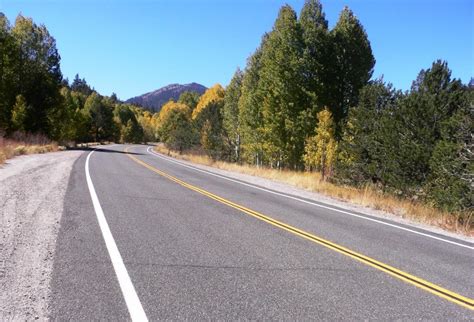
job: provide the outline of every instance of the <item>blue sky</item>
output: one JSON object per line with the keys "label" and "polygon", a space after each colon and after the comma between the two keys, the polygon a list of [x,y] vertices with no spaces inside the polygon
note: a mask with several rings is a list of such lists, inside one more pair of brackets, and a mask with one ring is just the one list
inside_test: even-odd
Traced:
{"label": "blue sky", "polygon": [[[237,67],[245,67],[246,59],[257,47],[264,32],[270,31],[279,9],[283,4],[288,3],[299,13],[304,1],[250,0],[239,1],[235,0],[139,0],[135,1],[87,0],[80,1],[58,0],[0,0],[0,11],[4,12],[13,24],[17,13],[33,18],[35,22],[45,24],[56,40],[62,58],[61,65],[64,76],[72,80],[77,72],[101,93],[108,96],[115,91],[122,100],[139,95],[171,83],[197,82],[207,86],[217,83],[227,85]],[[376,59],[374,77],[384,76],[385,80],[404,90],[409,88],[420,69],[429,67],[434,60],[439,58],[447,60],[454,76],[467,83],[474,72],[474,0],[322,0],[323,7],[331,28],[336,23],[341,10],[346,4],[352,9],[365,27]]]}

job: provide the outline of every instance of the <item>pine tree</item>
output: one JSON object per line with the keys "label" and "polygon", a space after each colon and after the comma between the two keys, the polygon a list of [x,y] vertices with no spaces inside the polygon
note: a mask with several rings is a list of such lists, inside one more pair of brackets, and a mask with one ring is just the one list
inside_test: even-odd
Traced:
{"label": "pine tree", "polygon": [[304,160],[307,167],[314,167],[321,172],[322,180],[326,180],[326,178],[331,176],[334,162],[336,157],[337,145],[335,138],[335,125],[330,112],[327,108],[317,114],[318,124],[316,128],[316,135],[308,139],[306,144],[305,151]]}
{"label": "pine tree", "polygon": [[465,89],[460,81],[451,79],[451,72],[445,62],[438,61],[433,63],[430,69],[421,71],[417,79],[413,84],[411,92],[400,101],[399,108],[395,111],[393,121],[396,127],[393,132],[398,133],[399,139],[392,154],[397,156],[398,165],[402,170],[390,184],[406,194],[417,194],[420,186],[424,185],[430,172],[430,160],[434,147],[442,137],[442,124],[456,113],[463,103]]}
{"label": "pine tree", "polygon": [[448,211],[459,211],[472,210],[474,206],[474,111],[474,105],[469,103],[469,97],[466,91],[464,95],[465,99],[464,102],[453,116],[443,122],[441,132],[442,137],[435,146],[429,162],[430,168],[430,172],[426,186],[428,199],[438,207]]}
{"label": "pine tree", "polygon": [[81,93],[87,96],[91,95],[93,91],[92,90],[83,77],[82,80],[79,76],[79,74],[76,74],[74,79],[71,85],[71,90]]}
{"label": "pine tree", "polygon": [[360,22],[349,8],[345,7],[341,13],[338,21],[336,25],[330,33],[332,45],[330,49],[334,53],[330,58],[331,64],[329,68],[328,77],[329,82],[327,84],[328,96],[326,103],[330,107],[336,123],[340,130],[340,122],[345,119],[350,108],[358,105],[358,98],[360,89],[367,84],[372,75],[375,62],[372,52],[370,43],[364,28]]}
{"label": "pine tree", "polygon": [[338,178],[347,183],[362,185],[368,182],[376,184],[386,184],[387,176],[396,169],[392,166],[390,171],[386,171],[394,159],[388,157],[391,150],[391,146],[395,140],[391,117],[396,109],[396,106],[400,93],[392,89],[391,84],[387,85],[381,80],[377,80],[372,82],[361,90],[358,105],[350,110],[340,145],[340,151],[336,168]]}

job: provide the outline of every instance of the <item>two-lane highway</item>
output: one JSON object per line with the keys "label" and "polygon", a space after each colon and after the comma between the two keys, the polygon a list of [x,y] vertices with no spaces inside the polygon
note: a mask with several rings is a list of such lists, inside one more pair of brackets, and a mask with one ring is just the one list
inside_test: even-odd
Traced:
{"label": "two-lane highway", "polygon": [[131,317],[151,319],[464,319],[473,317],[474,278],[472,272],[474,265],[474,244],[391,222],[267,190],[193,168],[152,152],[148,146],[115,145],[84,153],[74,166],[65,200],[65,209],[58,238],[52,285],[52,318],[89,319],[127,319]]}

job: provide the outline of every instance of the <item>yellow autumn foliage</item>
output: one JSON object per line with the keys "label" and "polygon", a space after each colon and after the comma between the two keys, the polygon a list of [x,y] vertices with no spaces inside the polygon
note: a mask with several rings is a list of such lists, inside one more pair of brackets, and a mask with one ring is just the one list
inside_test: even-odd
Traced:
{"label": "yellow autumn foliage", "polygon": [[219,84],[215,84],[215,85],[208,89],[206,91],[201,97],[197,105],[192,114],[192,119],[194,120],[212,103],[219,103],[223,102],[225,94],[225,91],[223,87]]}
{"label": "yellow autumn foliage", "polygon": [[317,114],[318,121],[318,125],[316,129],[316,135],[308,139],[305,148],[304,160],[306,165],[313,167],[321,171],[323,181],[325,177],[331,175],[333,165],[336,157],[337,143],[334,137],[335,127],[331,112],[327,108]]}
{"label": "yellow autumn foliage", "polygon": [[159,114],[158,119],[158,125],[163,123],[163,121],[167,119],[169,115],[172,110],[181,110],[185,112],[190,115],[191,113],[191,109],[186,105],[181,103],[173,102],[175,101],[170,101],[163,105],[163,106]]}

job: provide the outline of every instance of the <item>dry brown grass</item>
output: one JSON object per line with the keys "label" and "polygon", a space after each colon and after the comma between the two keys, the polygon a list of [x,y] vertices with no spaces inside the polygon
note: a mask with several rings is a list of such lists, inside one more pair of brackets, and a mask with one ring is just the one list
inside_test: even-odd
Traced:
{"label": "dry brown grass", "polygon": [[406,218],[427,224],[439,227],[446,230],[459,232],[469,236],[474,236],[474,222],[473,213],[461,214],[444,212],[434,208],[422,202],[403,199],[388,194],[384,194],[376,190],[372,187],[368,186],[363,189],[347,186],[341,186],[321,180],[321,175],[316,172],[301,172],[263,168],[258,168],[254,166],[218,161],[214,161],[208,157],[203,155],[190,153],[186,154],[181,154],[169,150],[161,144],[155,147],[155,151],[180,159],[221,169],[244,174],[261,177],[291,185],[299,188],[318,193],[343,201],[348,201],[352,203],[378,210],[384,211],[403,218]]}
{"label": "dry brown grass", "polygon": [[20,155],[29,154],[45,153],[47,152],[58,151],[59,149],[58,145],[54,142],[51,141],[42,135],[35,135],[19,133],[16,133],[9,138],[0,137],[0,164],[3,164],[6,160]]}

